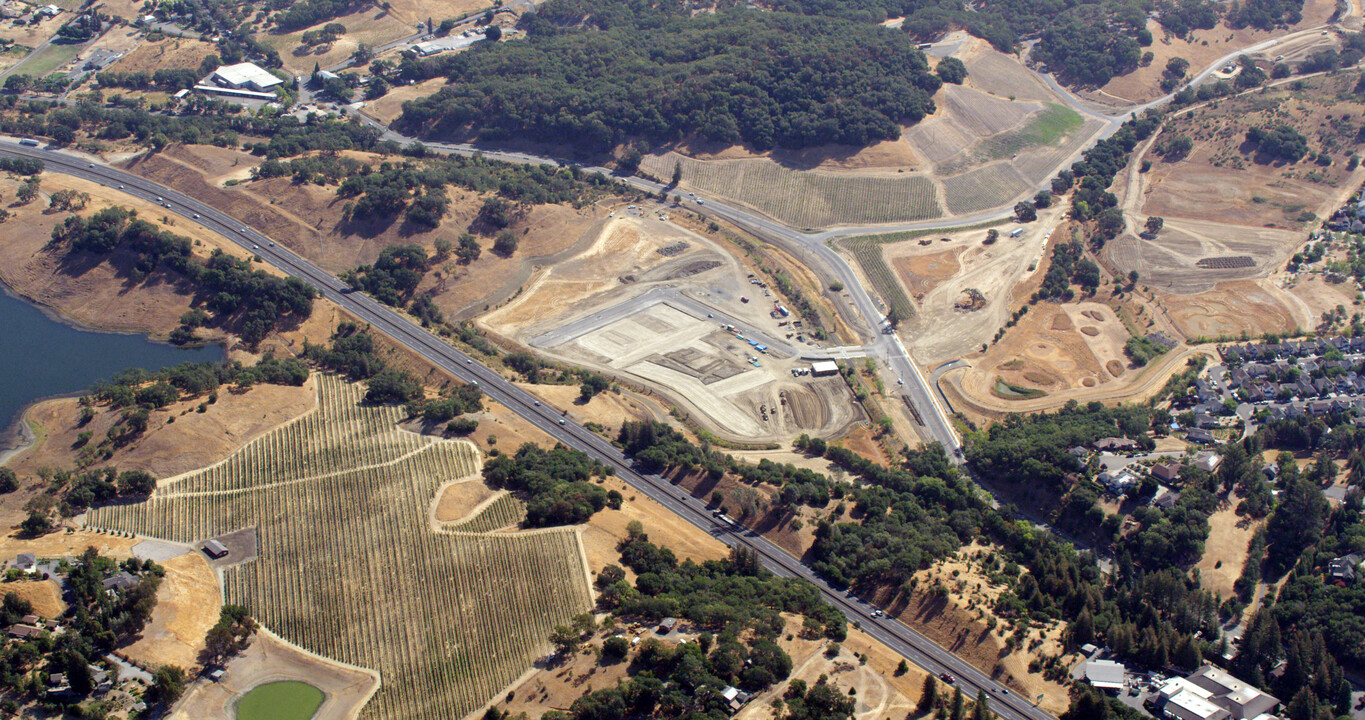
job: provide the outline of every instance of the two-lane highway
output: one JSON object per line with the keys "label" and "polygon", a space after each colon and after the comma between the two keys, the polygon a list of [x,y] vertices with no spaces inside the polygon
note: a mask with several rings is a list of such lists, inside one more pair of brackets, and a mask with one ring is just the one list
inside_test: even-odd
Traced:
{"label": "two-lane highway", "polygon": [[766,567],[781,576],[803,578],[815,584],[830,602],[869,634],[932,674],[953,674],[968,696],[985,689],[995,712],[1007,720],[1050,720],[1051,716],[927,638],[896,620],[874,616],[873,608],[828,585],[800,561],[762,537],[714,518],[704,504],[659,476],[640,472],[616,447],[547,406],[498,374],[416,325],[408,317],[360,293],[351,293],[340,280],[223,212],[172,189],[115,168],[77,158],[55,150],[42,150],[0,140],[0,156],[35,158],[44,161],[49,170],[87,179],[160,204],[175,214],[196,221],[262,258],[264,262],[314,285],[323,296],[438,367],[466,382],[476,383],[493,400],[504,405],[568,447],[583,451],[612,468],[618,477],[678,515],[730,545],[746,547],[756,552]]}

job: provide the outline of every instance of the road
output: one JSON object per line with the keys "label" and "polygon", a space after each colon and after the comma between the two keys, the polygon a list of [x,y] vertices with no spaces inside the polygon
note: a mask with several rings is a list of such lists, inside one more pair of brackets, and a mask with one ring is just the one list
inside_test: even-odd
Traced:
{"label": "road", "polygon": [[502,404],[562,444],[584,452],[611,467],[619,478],[676,514],[731,546],[751,548],[769,569],[780,576],[804,578],[819,588],[827,600],[873,637],[932,674],[951,673],[969,697],[985,689],[995,712],[1006,720],[1051,720],[1051,716],[908,626],[892,619],[872,616],[873,608],[831,587],[793,556],[754,532],[723,523],[712,516],[703,502],[678,489],[662,476],[641,472],[618,448],[539,401],[521,388],[415,324],[407,317],[361,293],[351,293],[340,280],[229,215],[170,188],[117,169],[83,160],[56,150],[29,148],[8,139],[0,141],[0,156],[42,159],[50,171],[73,175],[152,201],[162,198],[169,211],[196,222],[261,257],[263,262],[310,283],[325,297],[426,360],[463,381],[478,385],[490,399]]}

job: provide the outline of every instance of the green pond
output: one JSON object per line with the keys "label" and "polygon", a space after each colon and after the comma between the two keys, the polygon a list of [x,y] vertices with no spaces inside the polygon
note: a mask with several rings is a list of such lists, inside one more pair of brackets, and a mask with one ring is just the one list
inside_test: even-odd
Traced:
{"label": "green pond", "polygon": [[304,682],[292,681],[268,683],[254,688],[238,701],[236,712],[236,720],[310,720],[323,701],[324,693],[317,688]]}

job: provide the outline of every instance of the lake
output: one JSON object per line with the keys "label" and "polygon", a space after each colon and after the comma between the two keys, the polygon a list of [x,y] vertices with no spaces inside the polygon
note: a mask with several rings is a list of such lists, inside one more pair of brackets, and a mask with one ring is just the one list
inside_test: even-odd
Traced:
{"label": "lake", "polygon": [[140,335],[104,333],[77,329],[54,319],[33,305],[0,291],[0,355],[4,360],[0,384],[0,447],[13,444],[16,435],[12,426],[25,406],[41,398],[79,392],[126,369],[139,368],[153,370],[190,361],[222,361],[225,352],[218,346],[184,349],[151,341]]}

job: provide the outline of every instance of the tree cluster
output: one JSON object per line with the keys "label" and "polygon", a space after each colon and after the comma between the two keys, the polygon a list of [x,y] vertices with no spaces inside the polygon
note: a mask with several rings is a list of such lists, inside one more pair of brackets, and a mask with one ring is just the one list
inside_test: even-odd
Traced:
{"label": "tree cluster", "polygon": [[712,142],[743,143],[759,149],[796,148],[833,143],[859,145],[899,137],[900,125],[914,123],[935,109],[930,96],[941,85],[912,41],[896,31],[841,20],[735,8],[697,15],[682,0],[614,0],[589,4],[582,0],[552,0],[523,21],[528,37],[520,42],[490,44],[408,66],[406,74],[447,75],[453,83],[430,97],[405,103],[399,126],[438,137],[470,136],[493,140],[517,137],[572,144],[600,152],[635,138],[661,143],[696,138]]}
{"label": "tree cluster", "polygon": [[604,489],[590,480],[594,477],[606,477],[607,468],[580,451],[560,447],[547,451],[527,442],[513,455],[498,455],[484,464],[483,478],[491,487],[510,490],[518,494],[527,505],[526,527],[540,527],[582,523],[610,502],[620,504],[619,492],[613,497]]}

